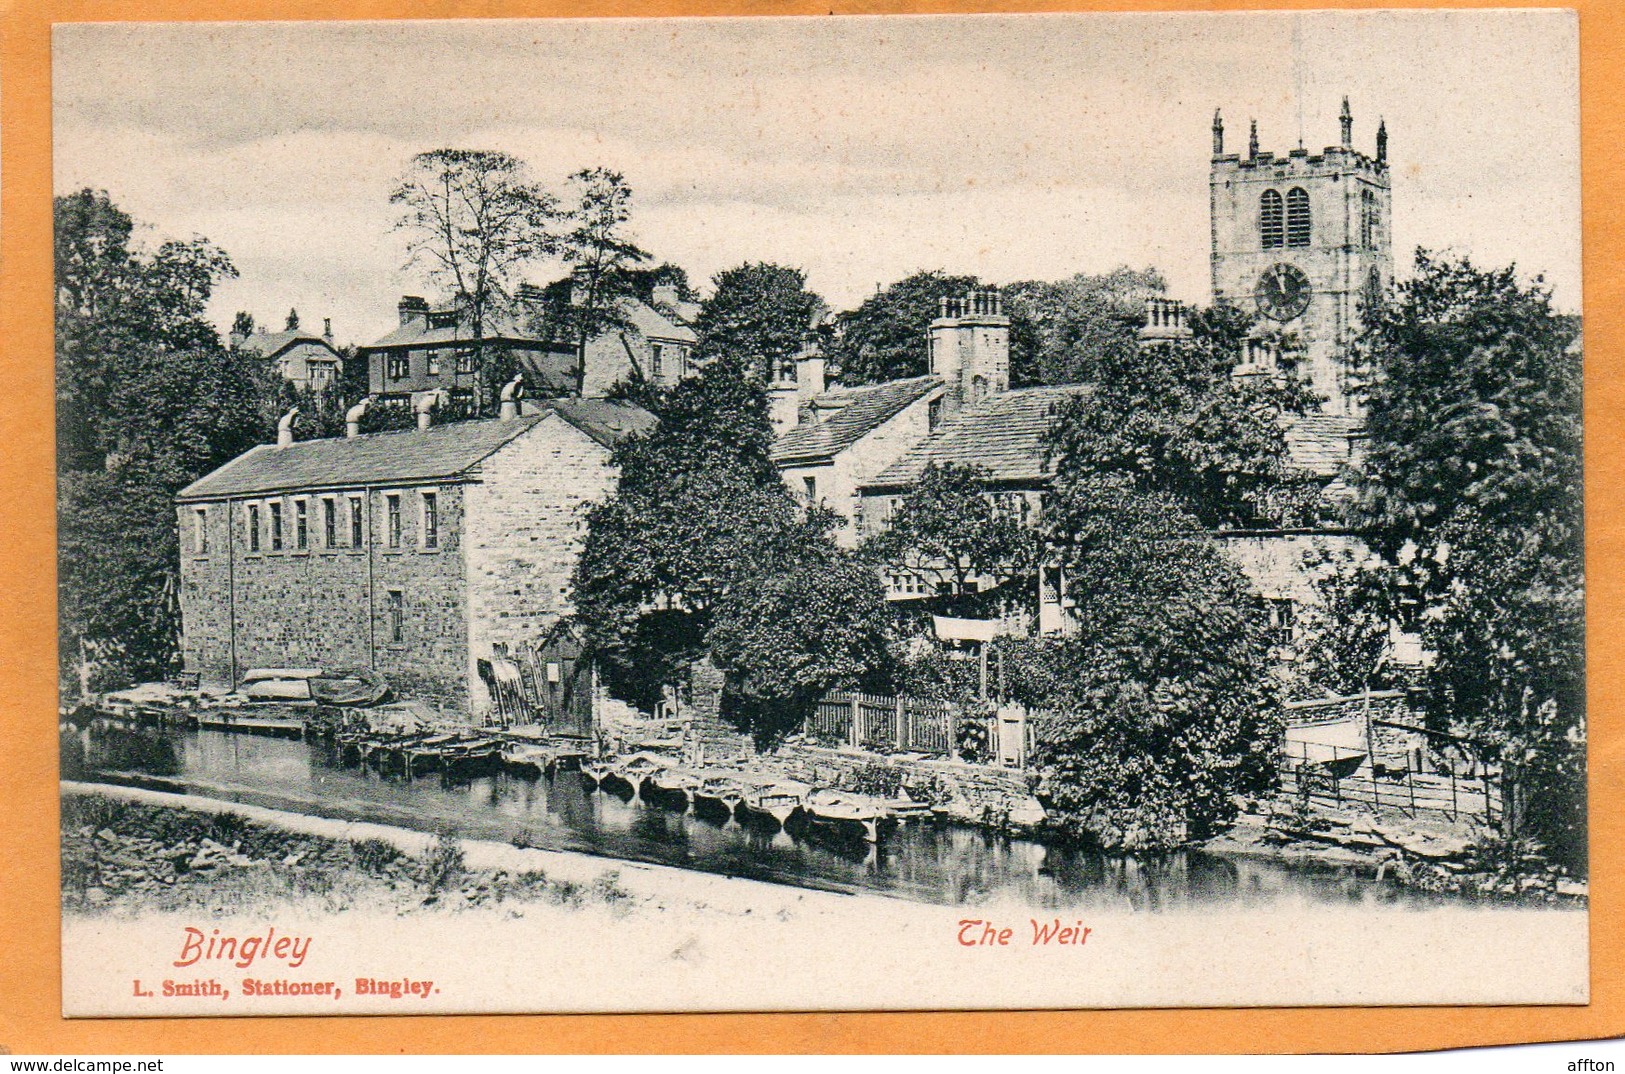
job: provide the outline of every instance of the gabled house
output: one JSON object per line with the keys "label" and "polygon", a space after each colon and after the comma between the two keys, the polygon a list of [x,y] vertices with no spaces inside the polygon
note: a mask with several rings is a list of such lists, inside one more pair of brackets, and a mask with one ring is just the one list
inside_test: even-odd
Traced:
{"label": "gabled house", "polygon": [[276,332],[232,333],[230,343],[243,351],[255,354],[274,367],[279,375],[297,388],[323,391],[337,386],[341,380],[342,357],[334,345],[330,319],[324,319],[324,328],[320,335],[295,327]]}
{"label": "gabled house", "polygon": [[[490,315],[482,326],[480,347],[486,354],[507,354],[523,372],[527,391],[533,397],[601,397],[636,372],[664,387],[692,372],[692,352],[698,339],[684,317],[694,304],[680,302],[674,290],[657,289],[654,304],[632,297],[621,300],[622,325],[602,332],[586,342],[584,356],[574,341],[546,329],[548,292],[527,286],[520,293],[520,316]],[[452,305],[434,308],[420,296],[404,296],[398,305],[399,327],[370,345],[359,348],[358,359],[366,363],[369,392],[387,402],[403,400],[423,391],[447,390],[455,401],[472,397],[476,383],[476,346],[471,316]]]}

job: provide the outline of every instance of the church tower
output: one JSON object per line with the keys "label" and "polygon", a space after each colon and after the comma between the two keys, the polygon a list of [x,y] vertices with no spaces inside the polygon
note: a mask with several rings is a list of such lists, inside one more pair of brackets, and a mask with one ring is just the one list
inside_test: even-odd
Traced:
{"label": "church tower", "polygon": [[1300,145],[1282,157],[1260,151],[1256,123],[1252,123],[1247,154],[1225,154],[1223,118],[1215,111],[1210,176],[1211,276],[1213,300],[1256,312],[1260,323],[1249,364],[1297,365],[1331,414],[1357,414],[1359,405],[1352,397],[1345,354],[1359,333],[1362,310],[1392,283],[1391,196],[1385,125],[1379,124],[1372,157],[1353,147],[1353,117],[1345,97],[1340,118],[1340,143],[1312,155]]}

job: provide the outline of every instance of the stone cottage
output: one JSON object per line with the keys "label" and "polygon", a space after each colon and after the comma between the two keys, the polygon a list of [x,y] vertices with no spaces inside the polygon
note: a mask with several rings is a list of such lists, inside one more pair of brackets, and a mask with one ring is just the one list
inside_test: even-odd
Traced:
{"label": "stone cottage", "polygon": [[181,604],[185,666],[207,684],[230,686],[250,667],[359,667],[375,670],[403,696],[423,699],[447,712],[479,719],[493,709],[492,669],[533,657],[570,609],[569,582],[585,529],[584,506],[612,491],[616,476],[609,457],[617,440],[653,426],[654,416],[632,404],[564,398],[508,411],[505,418],[257,447],[182,490],[176,498],[181,541]]}

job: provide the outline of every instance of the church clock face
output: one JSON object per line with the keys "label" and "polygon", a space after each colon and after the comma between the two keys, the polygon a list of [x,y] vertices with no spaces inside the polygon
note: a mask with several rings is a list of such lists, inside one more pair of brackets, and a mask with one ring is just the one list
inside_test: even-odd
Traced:
{"label": "church clock face", "polygon": [[1278,263],[1265,270],[1255,287],[1255,299],[1260,313],[1278,321],[1288,321],[1302,314],[1308,306],[1311,297],[1309,280],[1301,270],[1290,264]]}

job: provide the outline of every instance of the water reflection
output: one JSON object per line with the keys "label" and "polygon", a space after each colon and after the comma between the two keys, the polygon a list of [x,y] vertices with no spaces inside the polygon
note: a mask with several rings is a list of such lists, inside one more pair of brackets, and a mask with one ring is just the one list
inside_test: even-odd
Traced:
{"label": "water reflection", "polygon": [[137,729],[99,721],[86,730],[62,733],[62,771],[65,778],[110,778],[321,815],[380,822],[556,850],[568,850],[836,890],[870,890],[948,905],[999,901],[1052,910],[1089,907],[1154,911],[1220,904],[1256,905],[1288,900],[1320,902],[1417,901],[1346,870],[1295,866],[1267,860],[1233,859],[1189,851],[1157,855],[1104,856],[932,821],[914,821],[886,832],[878,846],[805,824],[774,831],[713,813],[698,814],[646,803],[623,786],[619,794],[596,790],[575,771],[548,777],[500,772],[384,776],[367,766],[343,766],[332,744],[211,731]]}

